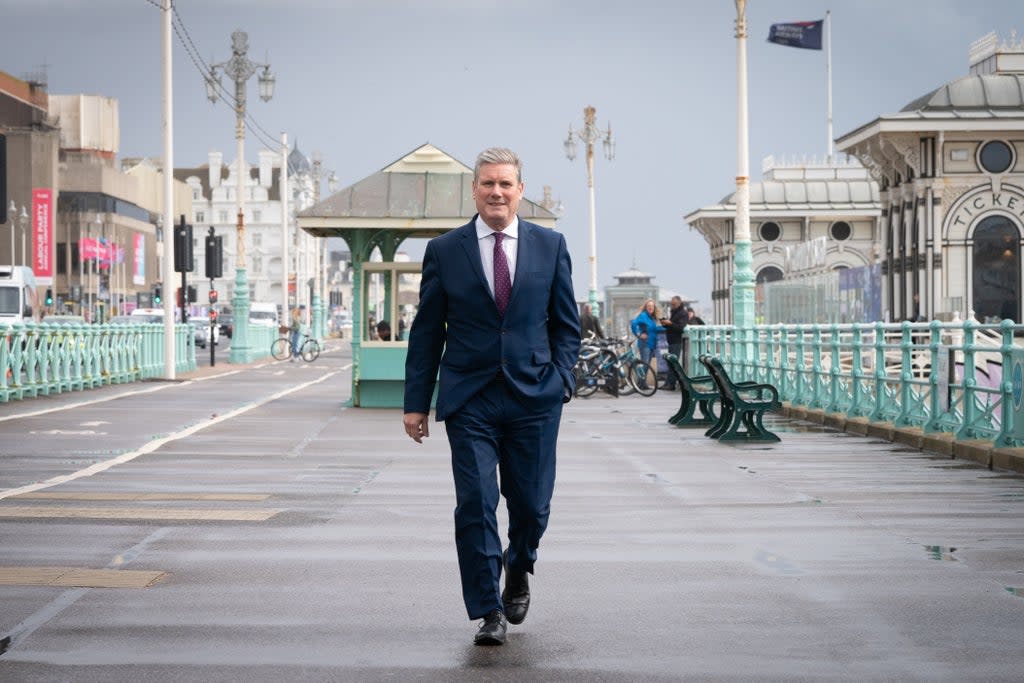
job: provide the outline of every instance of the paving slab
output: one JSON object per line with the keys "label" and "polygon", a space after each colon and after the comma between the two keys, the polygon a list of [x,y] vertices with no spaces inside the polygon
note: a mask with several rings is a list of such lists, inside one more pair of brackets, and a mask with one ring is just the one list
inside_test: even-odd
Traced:
{"label": "paving slab", "polygon": [[[443,424],[431,423],[432,436],[419,447],[403,435],[399,411],[347,409],[351,360],[343,347],[330,350],[314,364],[265,363],[152,392],[3,421],[28,405],[0,407],[0,567],[160,573],[149,587],[81,587],[0,584],[0,638],[11,639],[0,659],[0,680],[23,681],[802,681],[1018,681],[1024,660],[1024,477],[791,418],[768,418],[782,443],[726,445],[665,422],[678,406],[678,394],[573,400],[564,412],[551,523],[540,550],[529,617],[500,648],[476,648],[460,597],[452,524],[454,496]],[[4,516],[4,509],[103,507],[106,517]],[[99,420],[107,422],[89,446],[76,445],[62,433]],[[39,485],[34,497],[5,497],[5,493]],[[84,477],[78,472],[136,454]],[[251,511],[276,512],[251,519],[230,519]]]}

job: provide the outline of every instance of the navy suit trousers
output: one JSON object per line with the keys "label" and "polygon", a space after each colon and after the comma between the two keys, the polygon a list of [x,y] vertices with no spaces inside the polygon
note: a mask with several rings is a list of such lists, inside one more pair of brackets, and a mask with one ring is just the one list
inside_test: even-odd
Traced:
{"label": "navy suit trousers", "polygon": [[521,401],[500,378],[486,386],[445,422],[451,450],[457,504],[454,512],[457,550],[465,605],[470,619],[479,619],[495,608],[502,608],[500,581],[502,569],[502,547],[497,518],[499,494],[505,497],[509,520],[508,545],[510,566],[532,573],[540,540],[547,526],[556,470],[556,443],[562,408],[562,403],[538,405]]}

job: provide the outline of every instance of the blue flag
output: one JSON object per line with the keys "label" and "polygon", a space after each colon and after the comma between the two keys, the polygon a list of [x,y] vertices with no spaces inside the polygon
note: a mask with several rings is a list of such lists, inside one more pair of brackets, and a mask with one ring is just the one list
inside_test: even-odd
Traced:
{"label": "blue flag", "polygon": [[820,50],[822,49],[822,34],[823,20],[813,21],[782,23],[771,24],[768,41],[792,47]]}

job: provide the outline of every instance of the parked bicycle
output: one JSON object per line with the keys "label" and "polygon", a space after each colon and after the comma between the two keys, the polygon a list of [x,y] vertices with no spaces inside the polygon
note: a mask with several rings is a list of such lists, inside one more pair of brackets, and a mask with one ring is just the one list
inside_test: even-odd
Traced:
{"label": "parked bicycle", "polygon": [[[319,342],[308,334],[304,334],[299,343],[299,351],[298,356],[307,362],[311,362],[317,359],[321,351],[321,347]],[[272,356],[277,360],[285,360],[293,356],[292,351],[291,341],[288,335],[284,335],[275,340],[272,344],[271,349]]]}
{"label": "parked bicycle", "polygon": [[635,354],[630,339],[615,339],[603,340],[591,338],[583,341],[577,363],[573,369],[577,384],[576,396],[585,398],[601,388],[615,395],[622,396],[636,392],[644,396],[651,396],[657,391],[657,377],[652,365],[643,363]]}

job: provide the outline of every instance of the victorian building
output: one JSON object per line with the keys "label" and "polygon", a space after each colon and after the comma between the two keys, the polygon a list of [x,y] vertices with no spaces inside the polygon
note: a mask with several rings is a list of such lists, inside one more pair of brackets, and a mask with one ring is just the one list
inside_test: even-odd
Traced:
{"label": "victorian building", "polygon": [[[205,238],[212,226],[215,235],[223,237],[223,278],[213,284],[221,303],[232,301],[238,252],[237,234],[237,191],[245,192],[245,209],[246,267],[250,301],[283,304],[282,277],[287,267],[290,306],[310,304],[309,281],[320,274],[316,240],[295,227],[295,215],[319,200],[319,166],[312,163],[296,146],[288,154],[289,217],[284,221],[281,197],[282,179],[282,153],[265,149],[259,151],[257,165],[243,164],[243,178],[239,184],[237,159],[225,164],[221,151],[209,151],[207,164],[196,168],[175,168],[175,178],[188,185],[193,209],[187,219],[193,226],[193,246],[197,270],[189,279],[199,282],[204,280]],[[199,302],[208,301],[204,293],[209,286],[207,280],[199,289]],[[284,262],[284,240],[288,240],[289,264]]]}
{"label": "victorian building", "polygon": [[899,113],[884,115],[838,138],[836,147],[860,159],[880,186],[882,242],[885,246],[882,264],[885,304],[897,318],[911,317],[917,304],[925,317],[972,316],[982,321],[1022,320],[1022,290],[1021,247],[1024,229],[1024,40],[1000,43],[993,33],[970,46],[969,74],[912,100]]}
{"label": "victorian building", "polygon": [[[750,184],[750,219],[753,263],[760,304],[765,285],[782,280],[800,281],[823,273],[872,266],[881,253],[881,209],[877,184],[871,178],[867,169],[854,161],[836,160],[820,163],[802,161],[778,162],[770,157],[763,162],[762,181]],[[734,225],[736,210],[735,197],[731,192],[718,203],[698,209],[685,216],[686,223],[700,232],[709,245],[712,262],[712,320],[718,324],[732,324],[732,288],[735,250]],[[772,323],[779,320],[767,319],[759,306],[758,319]]]}

